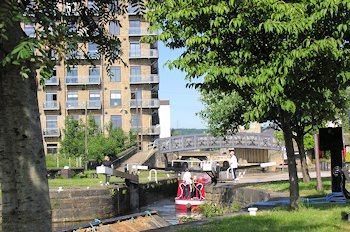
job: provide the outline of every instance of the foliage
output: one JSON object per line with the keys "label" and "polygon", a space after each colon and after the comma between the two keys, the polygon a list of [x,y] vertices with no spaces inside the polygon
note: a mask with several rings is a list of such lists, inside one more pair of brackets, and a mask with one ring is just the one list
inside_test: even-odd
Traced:
{"label": "foliage", "polygon": [[[304,134],[304,148],[307,150],[314,149],[314,137],[312,131],[311,131]],[[280,130],[275,130],[274,133],[275,138],[279,141],[282,142],[284,139],[283,132]]]}
{"label": "foliage", "polygon": [[186,128],[172,128],[171,130],[171,134],[172,136],[185,135],[204,134],[207,133],[207,130],[205,129]]}
{"label": "foliage", "polygon": [[[99,161],[103,159],[104,155],[117,156],[117,154],[133,145],[134,145],[133,138],[132,134],[129,134],[129,141],[127,141],[128,138],[120,128],[112,128],[110,123],[106,128],[108,134],[106,137],[97,126],[94,120],[89,116],[88,124],[86,129],[88,138],[87,139],[88,160],[93,159]],[[75,120],[71,117],[66,119],[66,126],[64,130],[64,136],[61,142],[61,148],[60,152],[70,157],[84,157],[85,151],[85,129],[86,125],[83,121],[79,121]]]}
{"label": "foliage", "polygon": [[237,211],[241,210],[242,206],[242,204],[238,201],[233,201],[230,208],[232,211]]}
{"label": "foliage", "polygon": [[190,83],[188,85],[209,93],[225,92],[230,93],[236,92],[244,101],[244,108],[241,114],[235,116],[244,122],[269,120],[277,123],[283,131],[287,153],[291,187],[290,188],[291,204],[292,208],[297,208],[298,186],[292,136],[292,130],[304,131],[305,126],[319,125],[323,120],[333,120],[345,104],[343,92],[349,84],[350,76],[349,56],[350,48],[348,28],[350,27],[350,5],[345,1],[332,1],[310,0],[295,1],[261,0],[234,1],[218,0],[213,1],[191,0],[164,0],[161,5],[157,0],[148,0],[148,7],[155,10],[147,12],[147,19],[153,24],[151,29],[163,32],[156,38],[149,38],[150,42],[159,39],[172,49],[180,48],[184,49],[183,53],[175,60],[168,63],[170,68],[177,68],[187,73],[186,78]]}
{"label": "foliage", "polygon": [[[52,75],[52,71],[57,62],[64,60],[67,66],[77,63],[79,59],[84,58],[91,62],[98,56],[103,55],[107,61],[106,66],[117,60],[121,60],[121,55],[120,48],[121,42],[119,38],[109,32],[106,26],[111,22],[119,24],[119,20],[118,16],[127,13],[128,1],[94,0],[92,5],[87,5],[84,1],[76,0],[62,0],[44,1],[40,0],[22,1],[15,1],[15,5],[11,0],[6,0],[6,7],[0,13],[1,22],[0,27],[0,41],[8,38],[7,34],[12,26],[21,22],[26,24],[36,26],[32,36],[23,36],[19,44],[11,51],[9,51],[6,57],[0,61],[0,65],[5,66],[10,64],[19,66],[23,78],[28,78],[30,74],[30,70],[29,66],[39,70],[41,77],[49,79]],[[97,43],[99,55],[91,54],[87,51],[86,42]],[[135,5],[137,1],[131,0],[130,2]],[[43,78],[40,83],[45,83]]]}
{"label": "foliage", "polygon": [[85,152],[84,139],[85,137],[84,126],[81,121],[80,123],[77,119],[76,121],[71,115],[71,117],[67,117],[65,121],[65,127],[63,131],[64,136],[60,143],[61,143],[61,148],[60,152],[64,154],[66,154],[72,157],[78,157],[83,156]]}
{"label": "foliage", "polygon": [[202,91],[202,95],[200,99],[204,104],[205,109],[200,112],[199,115],[202,119],[206,121],[209,127],[210,132],[215,135],[226,135],[227,131],[233,132],[237,131],[238,126],[243,125],[248,122],[244,121],[243,115],[247,108],[249,107],[238,93],[233,91],[228,93],[217,91],[219,90],[215,90],[210,92]]}
{"label": "foliage", "polygon": [[208,203],[204,203],[203,205],[199,205],[198,208],[198,209],[202,214],[205,218],[209,218],[220,215],[223,213],[223,209],[215,204],[210,202]]}

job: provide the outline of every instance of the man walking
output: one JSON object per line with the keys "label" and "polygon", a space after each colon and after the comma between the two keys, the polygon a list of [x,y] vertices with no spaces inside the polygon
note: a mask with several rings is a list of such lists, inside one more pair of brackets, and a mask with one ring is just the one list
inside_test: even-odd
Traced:
{"label": "man walking", "polygon": [[231,150],[230,153],[231,158],[230,158],[229,162],[231,170],[233,180],[235,180],[237,176],[236,175],[236,170],[238,166],[237,157],[235,155],[235,151],[233,150]]}

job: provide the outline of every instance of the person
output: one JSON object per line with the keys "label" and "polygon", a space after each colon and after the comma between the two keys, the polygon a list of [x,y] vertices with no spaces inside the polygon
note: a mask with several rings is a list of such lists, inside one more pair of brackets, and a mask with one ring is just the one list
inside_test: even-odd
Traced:
{"label": "person", "polygon": [[229,162],[231,170],[233,180],[235,180],[237,176],[236,175],[236,170],[238,166],[237,157],[235,156],[235,152],[236,151],[232,150],[230,152],[231,159],[230,157]]}
{"label": "person", "polygon": [[184,194],[185,198],[189,198],[192,191],[191,192],[192,179],[191,172],[190,174],[188,167],[187,169],[186,167],[185,172],[183,176],[183,181],[185,184],[184,190]]}
{"label": "person", "polygon": [[[107,154],[104,158],[104,162],[103,160],[102,165],[107,167],[112,168],[112,161],[111,163],[110,158]],[[110,177],[110,175],[106,174],[106,185],[109,185]]]}

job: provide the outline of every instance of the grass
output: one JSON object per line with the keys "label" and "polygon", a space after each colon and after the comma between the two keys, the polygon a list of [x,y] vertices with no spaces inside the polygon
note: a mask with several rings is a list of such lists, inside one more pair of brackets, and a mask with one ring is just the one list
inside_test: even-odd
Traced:
{"label": "grass", "polygon": [[329,232],[350,231],[350,223],[346,222],[341,219],[341,212],[345,212],[350,213],[350,206],[341,205],[341,206],[324,206],[310,207],[304,207],[296,211],[282,210],[258,211],[257,216],[253,217],[248,215],[242,215],[221,219],[217,219],[209,222],[201,226],[191,227],[178,230],[177,231],[195,232],[218,231],[223,232],[227,231],[244,232],[256,232],[254,231],[265,232],[297,231],[320,232]]}
{"label": "grass", "polygon": [[[330,192],[331,192],[331,181],[330,177],[326,177],[328,178],[322,178],[323,191],[318,191],[316,190],[317,184],[315,179],[314,179],[307,183],[300,181],[299,184],[299,190],[300,196],[304,197],[309,196],[315,196],[324,195]],[[289,181],[277,181],[279,182],[262,183],[251,185],[245,185],[245,187],[255,188],[256,189],[262,189],[275,192],[280,192],[289,193]],[[350,186],[347,186],[348,189]]]}
{"label": "grass", "polygon": [[[102,174],[98,175],[98,178],[92,178],[91,179],[90,174],[96,172],[92,170],[88,170],[90,171],[85,171],[84,173],[88,177],[84,178],[80,178],[79,176],[72,177],[74,178],[62,179],[64,178],[49,179],[49,186],[50,188],[59,187],[86,187],[88,186],[93,187],[100,186],[100,182],[101,180],[104,184],[105,182],[105,176]],[[159,180],[166,179],[169,177],[175,177],[175,174],[173,173],[166,172],[162,171],[158,171],[157,179]],[[149,172],[147,171],[141,171],[139,175],[139,181],[142,183],[149,182],[148,178]],[[116,177],[112,176],[110,180],[110,183],[123,181],[123,179]],[[152,180],[154,180],[154,174],[152,174]]]}

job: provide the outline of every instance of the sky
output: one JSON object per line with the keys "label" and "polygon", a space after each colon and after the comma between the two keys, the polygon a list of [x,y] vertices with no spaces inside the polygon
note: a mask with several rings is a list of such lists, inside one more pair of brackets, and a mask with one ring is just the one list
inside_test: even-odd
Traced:
{"label": "sky", "polygon": [[171,119],[171,128],[194,128],[201,129],[206,128],[205,124],[196,113],[202,110],[203,106],[199,99],[200,95],[197,90],[191,88],[186,88],[186,84],[185,75],[187,74],[177,69],[169,70],[169,68],[164,65],[166,61],[175,59],[181,55],[181,50],[172,50],[166,47],[165,47],[164,43],[160,42],[158,43],[159,57],[159,74],[160,78],[159,95],[159,99],[170,99]]}

